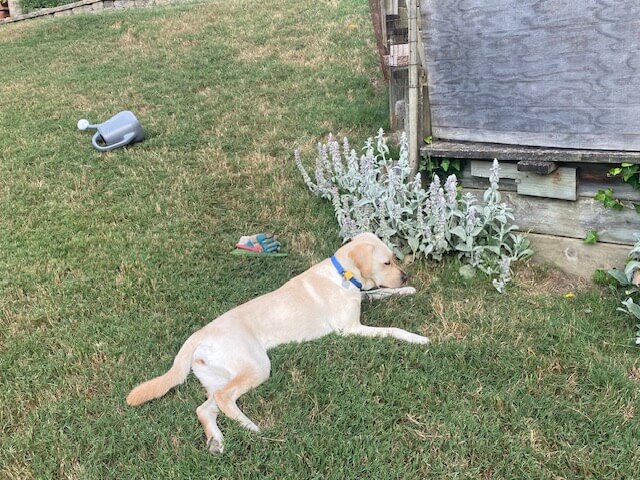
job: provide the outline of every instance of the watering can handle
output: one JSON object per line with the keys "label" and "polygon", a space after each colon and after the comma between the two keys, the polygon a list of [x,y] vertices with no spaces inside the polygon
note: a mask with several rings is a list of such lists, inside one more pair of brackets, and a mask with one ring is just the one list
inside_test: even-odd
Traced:
{"label": "watering can handle", "polygon": [[115,144],[102,146],[97,143],[98,137],[101,135],[97,131],[92,138],[92,143],[94,147],[98,150],[102,152],[108,151],[125,145],[131,142],[131,140],[135,137],[135,133],[133,132],[126,134],[123,139]]}

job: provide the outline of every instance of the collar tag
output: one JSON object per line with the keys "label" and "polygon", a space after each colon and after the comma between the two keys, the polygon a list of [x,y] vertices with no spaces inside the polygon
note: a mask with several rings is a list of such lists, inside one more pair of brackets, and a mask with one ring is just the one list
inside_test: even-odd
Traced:
{"label": "collar tag", "polygon": [[347,289],[350,283],[359,289],[362,289],[363,285],[354,277],[353,272],[344,269],[335,256],[332,256],[330,259],[333,265],[341,276],[343,280],[342,285]]}

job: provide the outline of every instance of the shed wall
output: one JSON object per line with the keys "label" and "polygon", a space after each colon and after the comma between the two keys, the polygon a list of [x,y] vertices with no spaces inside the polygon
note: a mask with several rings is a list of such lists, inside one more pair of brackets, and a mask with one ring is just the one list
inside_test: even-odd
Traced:
{"label": "shed wall", "polygon": [[433,137],[442,139],[565,148],[640,151],[640,1],[629,0],[421,0],[422,24]]}

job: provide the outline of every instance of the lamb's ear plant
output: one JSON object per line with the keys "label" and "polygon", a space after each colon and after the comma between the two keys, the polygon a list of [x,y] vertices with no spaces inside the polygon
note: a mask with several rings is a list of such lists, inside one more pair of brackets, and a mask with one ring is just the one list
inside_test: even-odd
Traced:
{"label": "lamb's ear plant", "polygon": [[[609,275],[615,279],[623,290],[625,299],[621,302],[623,306],[616,309],[631,316],[640,322],[640,306],[638,302],[640,302],[640,236],[637,236],[637,240],[629,254],[628,260],[623,270],[613,269],[608,271]],[[636,336],[633,342],[635,345],[640,346],[640,323],[637,326]]]}
{"label": "lamb's ear plant", "polygon": [[313,180],[304,168],[299,152],[295,152],[296,163],[306,184],[312,193],[332,202],[342,238],[346,241],[362,231],[373,231],[401,258],[427,258],[440,261],[447,254],[457,255],[464,263],[461,273],[466,279],[473,275],[470,269],[479,270],[490,276],[495,287],[501,294],[511,278],[511,263],[532,255],[528,240],[514,231],[518,228],[511,223],[514,219],[510,209],[501,199],[499,188],[499,165],[495,159],[491,170],[490,185],[484,194],[482,204],[470,193],[461,195],[456,175],[449,175],[443,185],[438,176],[434,175],[428,188],[423,188],[420,174],[412,176],[408,158],[408,146],[406,134],[402,134],[397,161],[390,156],[384,133],[381,128],[375,137],[367,140],[360,156],[351,148],[347,137],[339,144],[331,134],[326,144],[319,143]]}

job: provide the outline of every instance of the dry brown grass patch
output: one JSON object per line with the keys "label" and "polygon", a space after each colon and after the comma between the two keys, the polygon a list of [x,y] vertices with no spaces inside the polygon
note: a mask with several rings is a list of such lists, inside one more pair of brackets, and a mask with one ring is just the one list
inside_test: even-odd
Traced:
{"label": "dry brown grass patch", "polygon": [[168,33],[167,37],[174,40],[184,34],[197,34],[202,32],[206,26],[210,24],[216,17],[225,15],[220,9],[216,9],[214,14],[207,9],[199,9],[186,13],[182,13],[175,15],[169,15],[158,18],[149,23],[159,31]]}
{"label": "dry brown grass patch", "polygon": [[312,259],[312,263],[316,263],[322,259],[317,256],[317,242],[314,234],[307,232],[299,232],[291,237],[289,241],[291,251],[295,251],[304,257]]}
{"label": "dry brown grass patch", "polygon": [[626,404],[621,406],[619,410],[619,413],[622,418],[624,423],[626,423],[634,419],[636,407],[634,402],[630,402]]}
{"label": "dry brown grass patch", "polygon": [[38,22],[21,21],[23,22],[14,23],[2,26],[0,26],[0,44],[4,43],[8,43],[15,40],[19,39],[27,32],[36,26]]}
{"label": "dry brown grass patch", "polygon": [[480,311],[484,311],[484,306],[480,300],[476,303],[472,302],[468,299],[448,301],[445,306],[445,301],[441,295],[437,294],[432,297],[431,304],[432,309],[438,321],[430,324],[430,335],[439,341],[456,340],[461,340],[465,339],[469,331],[469,325],[463,321],[470,318]]}
{"label": "dry brown grass patch", "polygon": [[514,278],[515,282],[520,288],[522,293],[531,296],[535,296],[547,294],[556,295],[561,295],[587,289],[592,285],[586,280],[565,273],[560,270],[548,267],[543,267],[530,262],[523,262],[517,269]]}

